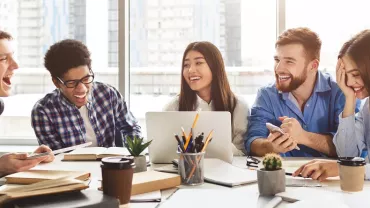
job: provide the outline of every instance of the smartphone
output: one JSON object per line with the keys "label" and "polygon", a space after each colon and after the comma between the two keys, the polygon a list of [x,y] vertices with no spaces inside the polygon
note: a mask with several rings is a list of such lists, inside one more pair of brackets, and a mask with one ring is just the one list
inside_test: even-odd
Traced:
{"label": "smartphone", "polygon": [[280,128],[270,123],[266,123],[266,126],[268,130],[269,128],[270,132],[280,132],[281,134],[285,134],[285,132]]}
{"label": "smartphone", "polygon": [[26,159],[26,160],[30,160],[42,157],[48,155],[53,154],[50,152],[45,152],[43,153],[33,153],[29,155],[28,156]]}
{"label": "smartphone", "polygon": [[[266,127],[271,131],[269,132],[278,132],[282,134],[285,134],[285,132],[280,128],[270,123],[266,123]],[[300,150],[300,149],[297,145],[295,148],[296,150]]]}

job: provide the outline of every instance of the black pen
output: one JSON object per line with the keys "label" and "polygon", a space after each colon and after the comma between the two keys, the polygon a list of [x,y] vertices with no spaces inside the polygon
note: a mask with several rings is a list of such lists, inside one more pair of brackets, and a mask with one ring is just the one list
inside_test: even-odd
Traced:
{"label": "black pen", "polygon": [[185,153],[185,149],[182,142],[180,140],[179,136],[176,134],[174,134],[175,137],[178,142],[178,144],[180,147],[182,152]]}
{"label": "black pen", "polygon": [[[292,176],[293,176],[293,174],[288,172],[286,172],[285,175]],[[305,178],[300,174],[296,176],[294,177],[300,177]]]}

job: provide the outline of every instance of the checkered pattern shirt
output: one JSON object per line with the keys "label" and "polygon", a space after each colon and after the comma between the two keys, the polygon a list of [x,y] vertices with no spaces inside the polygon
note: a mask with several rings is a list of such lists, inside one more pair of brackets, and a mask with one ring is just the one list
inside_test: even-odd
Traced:
{"label": "checkered pattern shirt", "polygon": [[[62,94],[58,88],[37,102],[34,106],[32,112],[32,125],[38,140],[39,144],[45,144],[54,150],[80,144],[86,142],[86,131],[83,119],[77,107],[69,102]],[[98,146],[107,147],[115,146],[115,138],[123,138],[127,136],[141,135],[140,127],[136,119],[127,108],[126,104],[121,95],[114,87],[98,82],[94,82],[90,92],[88,102],[86,106],[88,110],[88,117],[95,132]],[[115,135],[121,131],[123,137]]]}

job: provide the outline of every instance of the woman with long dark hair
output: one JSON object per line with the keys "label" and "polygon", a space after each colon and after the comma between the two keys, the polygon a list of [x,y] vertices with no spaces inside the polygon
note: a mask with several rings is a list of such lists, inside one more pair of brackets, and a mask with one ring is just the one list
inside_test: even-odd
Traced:
{"label": "woman with long dark hair", "polygon": [[[344,44],[339,54],[336,72],[337,76],[337,82],[344,94],[346,98],[345,106],[342,113],[339,116],[339,126],[336,134],[333,139],[338,156],[343,157],[361,157],[362,150],[366,149],[369,153],[370,147],[370,108],[368,99],[370,90],[370,30],[364,30],[356,35],[350,40]],[[314,179],[323,180],[328,177],[339,176],[339,171],[337,162],[332,160],[313,160],[299,168],[293,175],[301,174],[305,177],[310,177]],[[367,99],[363,107],[359,113],[355,115],[356,99]],[[365,178],[370,181],[370,166],[368,163],[366,166]]]}
{"label": "woman with long dark hair", "polygon": [[227,111],[231,113],[233,130],[232,135],[234,147],[233,149],[234,155],[240,155],[245,153],[244,142],[243,138],[247,128],[247,117],[249,114],[249,108],[245,101],[235,95],[232,91],[229,84],[222,55],[215,45],[209,42],[191,42],[185,50],[182,61],[181,86],[181,90],[179,96],[176,96],[165,108],[166,111],[195,111],[201,108],[204,111]]}

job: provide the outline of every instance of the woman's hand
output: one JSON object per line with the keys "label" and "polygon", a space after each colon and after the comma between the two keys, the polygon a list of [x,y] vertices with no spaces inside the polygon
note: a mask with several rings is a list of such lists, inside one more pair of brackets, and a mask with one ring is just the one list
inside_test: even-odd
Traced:
{"label": "woman's hand", "polygon": [[344,64],[341,58],[339,58],[337,62],[336,69],[336,80],[338,85],[344,94],[346,98],[346,99],[350,99],[353,100],[354,103],[356,99],[354,90],[350,87],[347,86],[346,81],[346,73],[344,68]]}
{"label": "woman's hand", "polygon": [[328,177],[334,177],[339,175],[339,169],[337,163],[337,161],[331,160],[315,159],[303,165],[299,168],[293,173],[293,176],[298,176],[300,173],[303,177],[307,178],[311,178],[315,180],[323,181],[324,180]]}

